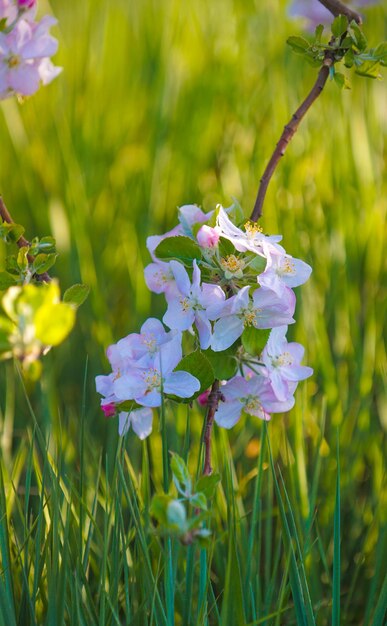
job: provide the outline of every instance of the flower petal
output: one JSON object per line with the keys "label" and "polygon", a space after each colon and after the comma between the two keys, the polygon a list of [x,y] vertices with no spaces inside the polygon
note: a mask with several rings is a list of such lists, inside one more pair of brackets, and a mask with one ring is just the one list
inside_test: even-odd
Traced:
{"label": "flower petal", "polygon": [[187,372],[180,371],[170,373],[165,379],[164,384],[164,392],[166,393],[175,395],[182,398],[189,398],[200,389],[200,383],[198,379]]}
{"label": "flower petal", "polygon": [[215,415],[215,419],[216,423],[220,426],[228,429],[233,427],[237,423],[240,418],[242,410],[242,403],[238,400],[231,401],[221,402]]}
{"label": "flower petal", "polygon": [[145,439],[152,431],[153,410],[146,408],[144,409],[138,409],[130,413],[131,417],[132,427],[134,431],[141,440]]}
{"label": "flower petal", "polygon": [[232,345],[242,334],[244,327],[243,321],[238,316],[230,315],[219,320],[215,323],[211,343],[211,349],[214,351],[223,351]]}

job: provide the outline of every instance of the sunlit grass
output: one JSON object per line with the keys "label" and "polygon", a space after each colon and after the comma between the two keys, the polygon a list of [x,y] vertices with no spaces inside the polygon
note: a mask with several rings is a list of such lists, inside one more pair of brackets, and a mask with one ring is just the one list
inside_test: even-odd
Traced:
{"label": "sunlit grass", "polygon": [[[128,2],[124,0],[65,3],[51,3],[60,25],[58,63],[66,68],[61,78],[22,105],[9,101],[0,104],[0,189],[15,220],[26,225],[28,237],[53,233],[61,253],[57,268],[63,289],[80,280],[90,284],[92,295],[80,311],[78,326],[67,343],[46,357],[43,381],[27,390],[42,436],[36,428],[14,365],[0,366],[0,400],[2,467],[5,488],[0,501],[1,615],[9,624],[49,623],[112,624],[172,623],[166,600],[165,540],[152,531],[148,510],[151,493],[163,489],[161,439],[158,427],[145,445],[130,436],[121,449],[114,423],[103,421],[92,379],[109,368],[103,353],[108,343],[136,330],[147,315],[163,313],[163,299],[146,291],[142,271],[148,260],[145,237],[174,225],[177,205],[195,202],[210,210],[219,201],[227,206],[235,195],[248,215],[253,206],[259,178],[284,125],[314,80],[315,71],[287,49],[285,38],[300,28],[284,18],[285,2],[200,1]],[[286,249],[315,268],[309,283],[298,290],[297,324],[293,336],[307,346],[307,362],[316,370],[313,379],[300,385],[295,409],[285,416],[275,416],[268,428],[268,440],[263,445],[261,425],[250,419],[228,433],[215,431],[214,463],[223,476],[213,507],[213,546],[206,552],[172,543],[172,576],[166,591],[174,596],[176,624],[210,623],[331,624],[339,602],[341,624],[383,624],[386,541],[385,520],[386,500],[383,450],[387,420],[382,384],[387,366],[382,339],[385,305],[382,294],[386,195],[383,149],[387,125],[384,84],[354,77],[351,91],[342,93],[330,82],[300,129],[270,184],[262,224],[269,233],[282,232]],[[183,454],[186,410],[174,407],[166,413],[169,448]],[[190,416],[190,465],[196,466],[203,417],[194,407]],[[370,9],[365,29],[374,44],[383,38],[383,10]],[[341,555],[339,588],[337,570],[337,443],[340,455]]]}

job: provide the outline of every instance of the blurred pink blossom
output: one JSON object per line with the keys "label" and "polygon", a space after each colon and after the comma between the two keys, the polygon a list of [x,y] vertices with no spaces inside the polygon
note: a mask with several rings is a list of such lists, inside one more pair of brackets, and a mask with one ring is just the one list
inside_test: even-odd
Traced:
{"label": "blurred pink blossom", "polygon": [[[48,84],[61,72],[61,68],[54,66],[49,58],[56,53],[58,46],[57,41],[48,31],[57,22],[53,17],[46,15],[39,22],[35,22],[30,11],[22,12],[22,17],[18,17],[19,14],[15,4],[5,0],[0,0],[0,19],[7,19],[7,29],[0,33],[0,99],[4,99],[14,95],[29,96],[36,92],[42,84]],[[26,9],[35,8],[35,2],[29,1],[24,3]]]}
{"label": "blurred pink blossom", "polygon": [[37,4],[36,0],[18,0],[18,6],[22,9],[28,9],[26,10],[33,8]]}
{"label": "blurred pink blossom", "polygon": [[[317,0],[293,0],[290,4],[288,12],[291,17],[305,17],[308,21],[308,29],[313,30],[319,24],[330,24],[334,18],[331,12],[327,9]],[[350,8],[362,8],[377,3],[377,0],[356,0]]]}

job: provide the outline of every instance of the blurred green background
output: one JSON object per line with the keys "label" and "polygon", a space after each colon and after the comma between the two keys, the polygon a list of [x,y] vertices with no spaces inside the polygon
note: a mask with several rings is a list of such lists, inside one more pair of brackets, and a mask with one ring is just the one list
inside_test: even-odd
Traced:
{"label": "blurred green background", "polygon": [[[147,235],[160,233],[176,224],[176,207],[193,202],[210,211],[219,202],[228,207],[234,196],[250,215],[260,177],[282,129],[315,80],[316,72],[284,43],[289,35],[302,33],[302,22],[288,19],[286,2],[278,0],[110,0],[41,2],[41,11],[52,10],[60,24],[53,29],[61,44],[55,60],[65,71],[54,83],[21,104],[11,100],[0,103],[0,191],[15,221],[25,226],[27,237],[54,234],[60,254],[55,270],[63,290],[77,281],[91,286],[91,295],[79,312],[77,326],[65,344],[46,356],[43,381],[28,390],[42,428],[60,431],[67,456],[75,456],[86,361],[86,428],[92,446],[108,448],[116,441],[116,425],[103,419],[93,381],[95,375],[110,372],[104,352],[109,343],[137,330],[146,317],[164,313],[163,298],[147,292],[142,272],[149,259],[145,244]],[[353,75],[351,90],[342,92],[330,81],[298,131],[270,185],[261,222],[266,232],[283,234],[286,251],[314,266],[310,282],[298,290],[297,323],[290,336],[306,345],[306,363],[314,368],[315,376],[298,389],[296,408],[285,417],[275,415],[270,426],[275,455],[290,469],[297,488],[291,492],[303,516],[309,516],[309,491],[318,487],[317,506],[320,526],[331,527],[336,475],[336,439],[339,426],[344,540],[343,573],[356,567],[367,590],[375,572],[375,552],[386,546],[383,527],[385,434],[387,427],[386,401],[382,384],[386,369],[383,333],[386,303],[382,289],[386,187],[383,152],[387,126],[386,84]],[[12,468],[12,456],[31,421],[13,366],[0,364],[0,403],[3,453]],[[258,454],[257,425],[251,421],[229,433],[239,477],[248,475]],[[368,9],[365,30],[372,46],[385,38],[385,13],[380,6]],[[313,482],[317,457],[323,465],[318,485]],[[129,444],[135,458],[140,445],[132,439]],[[201,421],[198,416],[192,430],[198,436]],[[156,433],[150,446],[159,446]]]}

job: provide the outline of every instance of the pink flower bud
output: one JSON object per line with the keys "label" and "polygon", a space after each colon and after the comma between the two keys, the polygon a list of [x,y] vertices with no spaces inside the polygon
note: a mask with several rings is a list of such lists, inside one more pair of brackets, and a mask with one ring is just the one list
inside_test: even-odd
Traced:
{"label": "pink flower bud", "polygon": [[36,1],[38,0],[18,0],[18,5],[20,9],[27,10],[32,8],[36,5]]}
{"label": "pink flower bud", "polygon": [[205,225],[203,225],[199,230],[197,234],[197,240],[200,246],[207,248],[213,248],[217,246],[219,239],[220,235],[216,229]]}
{"label": "pink flower bud", "polygon": [[116,410],[115,403],[111,402],[105,404],[101,403],[101,408],[104,413],[105,417],[108,418],[112,417],[116,414]]}
{"label": "pink flower bud", "polygon": [[197,400],[201,407],[202,406],[206,406],[208,401],[208,398],[210,393],[210,389],[208,389],[197,397]]}

